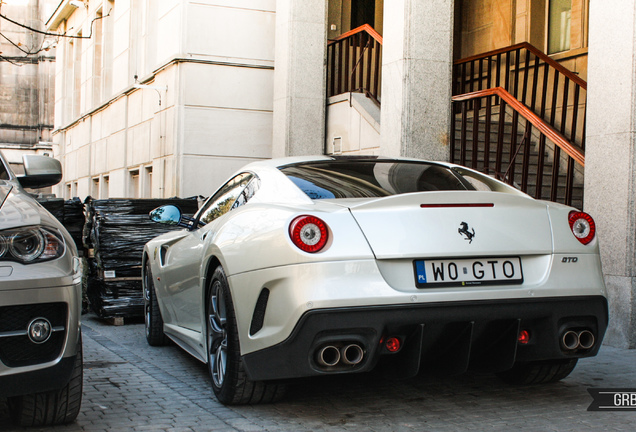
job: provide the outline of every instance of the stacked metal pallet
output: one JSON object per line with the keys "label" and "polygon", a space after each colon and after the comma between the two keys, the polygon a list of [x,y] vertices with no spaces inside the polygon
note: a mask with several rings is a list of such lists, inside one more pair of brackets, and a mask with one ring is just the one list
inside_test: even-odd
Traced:
{"label": "stacked metal pallet", "polygon": [[150,221],[148,215],[151,210],[161,205],[172,204],[180,207],[184,214],[194,214],[198,208],[197,199],[117,199],[95,200],[89,197],[86,201],[86,222],[84,232],[84,242],[89,252],[89,268],[87,293],[92,310],[101,318],[132,317],[143,316],[143,301],[141,283],[141,265],[143,246],[149,240],[167,231],[181,228],[158,224]]}

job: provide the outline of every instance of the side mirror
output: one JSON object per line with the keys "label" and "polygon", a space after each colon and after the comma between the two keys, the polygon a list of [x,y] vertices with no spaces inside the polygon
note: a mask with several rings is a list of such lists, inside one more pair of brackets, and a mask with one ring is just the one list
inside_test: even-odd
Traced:
{"label": "side mirror", "polygon": [[58,183],[62,180],[62,170],[61,163],[56,159],[50,157],[38,155],[24,155],[23,159],[25,175],[17,178],[21,185],[26,188],[41,188],[54,185]]}
{"label": "side mirror", "polygon": [[180,225],[182,216],[181,210],[177,207],[173,205],[165,205],[157,208],[153,210],[149,213],[149,217],[151,221],[164,224],[171,225]]}

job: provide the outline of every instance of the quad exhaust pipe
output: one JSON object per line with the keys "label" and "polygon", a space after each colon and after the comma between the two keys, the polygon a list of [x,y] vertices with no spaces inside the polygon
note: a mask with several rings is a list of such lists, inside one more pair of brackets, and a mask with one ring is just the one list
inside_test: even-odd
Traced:
{"label": "quad exhaust pipe", "polygon": [[356,344],[351,344],[346,346],[341,349],[341,357],[344,364],[349,365],[357,365],[362,361],[364,356],[364,352],[360,345]]}
{"label": "quad exhaust pipe", "polygon": [[567,350],[575,350],[579,345],[579,337],[577,332],[570,330],[568,330],[563,334],[562,341],[561,340],[563,347]]}
{"label": "quad exhaust pipe", "polygon": [[593,333],[588,330],[577,331],[571,330],[567,330],[563,335],[561,339],[561,343],[563,348],[569,351],[572,351],[578,349],[589,349],[593,347],[595,342],[595,338]]}
{"label": "quad exhaust pipe", "polygon": [[595,342],[595,338],[592,332],[588,330],[583,330],[585,331],[581,331],[578,335],[579,339],[579,347],[583,349],[587,349],[591,348],[594,344]]}
{"label": "quad exhaust pipe", "polygon": [[346,344],[339,348],[334,345],[326,345],[316,351],[316,361],[320,366],[329,368],[334,367],[341,363],[348,366],[354,366],[362,362],[364,358],[364,350],[360,345],[356,343]]}
{"label": "quad exhaust pipe", "polygon": [[334,346],[329,345],[320,349],[318,353],[317,358],[318,364],[324,367],[330,367],[334,366],[340,362],[341,357],[340,350]]}

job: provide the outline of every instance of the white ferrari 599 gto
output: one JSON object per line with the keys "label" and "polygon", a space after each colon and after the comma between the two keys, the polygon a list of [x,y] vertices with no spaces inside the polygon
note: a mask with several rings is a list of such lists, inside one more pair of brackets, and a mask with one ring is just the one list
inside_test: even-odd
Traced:
{"label": "white ferrari 599 gto", "polygon": [[421,371],[455,373],[471,370],[495,372],[510,383],[554,382],[569,375],[579,359],[597,354],[608,323],[607,303],[594,221],[588,214],[559,204],[536,200],[503,183],[467,168],[450,164],[407,159],[319,156],[262,161],[247,165],[217,190],[192,218],[183,215],[175,206],[162,206],[150,213],[151,220],[185,227],[156,238],[146,244],[143,256],[143,271],[147,341],[158,346],[169,338],[209,366],[214,393],[223,404],[270,402],[281,397],[283,379],[369,371],[378,365],[398,377],[412,377]]}

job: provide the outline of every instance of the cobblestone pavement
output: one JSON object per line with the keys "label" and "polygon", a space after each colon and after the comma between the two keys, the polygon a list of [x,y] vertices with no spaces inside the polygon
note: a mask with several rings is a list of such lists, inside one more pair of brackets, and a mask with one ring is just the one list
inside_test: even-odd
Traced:
{"label": "cobblestone pavement", "polygon": [[[206,368],[174,345],[158,348],[149,347],[145,341],[143,324],[129,324],[119,327],[109,325],[88,314],[83,320],[84,350],[85,356],[84,397],[81,412],[75,424],[47,429],[57,431],[317,431],[454,431],[458,430],[595,431],[634,430],[636,412],[587,412],[591,399],[586,388],[636,388],[636,350],[624,350],[604,346],[597,358],[582,360],[570,377],[556,384],[525,387],[510,387],[490,375],[467,375],[451,378],[423,378],[394,382],[367,375],[305,380],[291,387],[285,399],[277,404],[254,406],[224,407],[212,395]],[[6,400],[0,399],[0,431],[38,430],[13,427],[7,413]]]}

